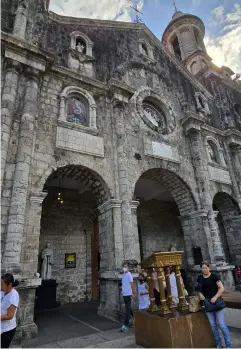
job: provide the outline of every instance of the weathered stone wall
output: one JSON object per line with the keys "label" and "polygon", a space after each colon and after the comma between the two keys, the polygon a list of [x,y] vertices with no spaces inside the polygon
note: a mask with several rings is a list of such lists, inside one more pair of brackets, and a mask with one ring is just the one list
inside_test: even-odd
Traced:
{"label": "weathered stone wall", "polygon": [[[91,246],[91,236],[93,233],[93,224],[91,214],[89,211],[93,209],[92,205],[88,198],[88,194],[80,196],[79,201],[64,199],[64,203],[60,204],[56,197],[47,197],[44,202],[43,206],[39,247],[39,254],[46,247],[46,243],[50,242],[54,257],[52,273],[52,277],[59,283],[57,289],[57,300],[62,304],[79,301],[83,301],[87,299],[91,299],[92,292]],[[65,268],[65,253],[76,253],[76,268]],[[39,272],[41,269],[41,262],[40,267]]]}
{"label": "weathered stone wall", "polygon": [[151,200],[146,202],[141,202],[138,208],[137,212],[138,224],[140,228],[141,240],[142,240],[144,259],[150,255],[155,251],[163,251],[161,252],[169,251],[171,247],[175,244],[176,249],[179,251],[184,251],[184,239],[181,224],[181,222],[178,218],[179,212],[175,203],[164,203],[160,201],[155,200]]}
{"label": "weathered stone wall", "polygon": [[[31,172],[33,191],[41,191],[47,179],[53,168],[60,167],[69,164],[80,164],[89,168],[93,169],[104,179],[111,191],[113,191],[113,184],[114,182],[112,168],[113,151],[112,136],[112,129],[110,117],[110,112],[104,92],[102,92],[94,88],[90,89],[81,82],[81,80],[68,78],[64,79],[53,74],[46,74],[43,79],[42,87],[40,95],[38,120],[36,127],[36,139],[34,160]],[[88,143],[86,151],[76,152],[56,148],[56,144],[57,122],[60,115],[60,94],[65,86],[79,86],[89,91],[94,98],[97,104],[97,126],[99,130],[99,137],[103,137],[105,141],[104,146],[104,159],[94,156],[88,155]],[[105,171],[107,167],[110,171]]]}

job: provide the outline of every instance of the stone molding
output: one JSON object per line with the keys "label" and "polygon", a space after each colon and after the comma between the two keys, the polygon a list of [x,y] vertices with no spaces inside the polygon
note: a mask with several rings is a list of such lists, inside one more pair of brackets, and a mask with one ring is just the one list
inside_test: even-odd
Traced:
{"label": "stone molding", "polygon": [[189,214],[185,216],[178,216],[179,220],[184,221],[200,217],[207,217],[208,215],[208,211],[206,210],[199,210],[192,212]]}
{"label": "stone molding", "polygon": [[60,100],[61,98],[60,105],[60,112],[59,119],[60,121],[65,122],[69,124],[66,120],[67,113],[66,112],[67,109],[66,106],[67,101],[71,94],[77,94],[83,97],[88,102],[89,114],[89,127],[95,129],[96,129],[96,110],[97,108],[95,100],[89,92],[79,87],[75,86],[66,86],[60,95]]}
{"label": "stone molding", "polygon": [[25,65],[41,71],[45,71],[46,62],[45,62],[38,57],[37,59],[29,54],[29,52],[22,52],[20,53],[8,48],[5,51],[5,57],[8,58],[9,58]]}
{"label": "stone molding", "polygon": [[30,196],[30,202],[42,204],[43,201],[48,194],[48,192],[41,192]]}
{"label": "stone molding", "polygon": [[[130,101],[135,107],[137,115],[152,129],[163,134],[167,134],[171,133],[175,129],[176,125],[175,115],[174,114],[173,109],[168,99],[162,94],[162,95],[153,89],[147,87],[143,87],[135,92],[133,96]],[[165,124],[163,128],[156,126],[149,120],[145,114],[143,107],[143,102],[149,97],[153,98],[156,102],[157,107],[158,107],[162,110],[164,122]],[[153,104],[154,108],[156,107]],[[148,99],[147,102],[148,104]]]}
{"label": "stone molding", "polygon": [[18,61],[14,60],[10,58],[7,58],[5,62],[6,74],[9,70],[13,71],[14,70],[16,74],[20,75],[22,73],[23,69],[23,68],[22,64]]}
{"label": "stone molding", "polygon": [[59,119],[57,122],[58,126],[66,128],[73,130],[79,131],[85,133],[92,134],[90,135],[98,136],[99,132],[100,131],[96,128],[97,129],[93,129],[89,127],[79,124],[72,123],[65,121],[63,121]]}
{"label": "stone molding", "polygon": [[131,209],[137,209],[138,205],[139,207],[140,202],[137,200],[132,200],[130,204]]}
{"label": "stone molding", "polygon": [[105,203],[98,207],[98,209],[100,213],[101,214],[102,214],[108,211],[113,208],[121,208],[122,201],[117,199],[111,199],[105,202]]}
{"label": "stone molding", "polygon": [[228,144],[234,146],[232,145],[237,146],[241,146],[241,132],[237,130],[228,130],[226,131],[225,131],[224,135],[227,140]]}
{"label": "stone molding", "polygon": [[81,38],[85,41],[86,45],[86,55],[92,57],[92,49],[94,44],[93,43],[89,38],[87,35],[82,32],[78,31],[74,31],[70,34],[71,40],[71,49],[76,50],[76,40],[77,38]]}
{"label": "stone molding", "polygon": [[201,127],[203,126],[206,121],[206,118],[203,117],[194,113],[190,113],[184,117],[181,122],[181,124],[183,127],[187,135],[195,131],[201,131]]}

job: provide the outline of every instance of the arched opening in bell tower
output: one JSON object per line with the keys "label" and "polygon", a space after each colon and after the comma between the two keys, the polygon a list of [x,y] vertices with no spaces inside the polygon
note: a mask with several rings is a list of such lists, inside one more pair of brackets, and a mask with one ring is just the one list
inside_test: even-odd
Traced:
{"label": "arched opening in bell tower", "polygon": [[181,52],[179,42],[177,37],[176,35],[173,41],[173,50],[176,57],[177,58],[180,60],[182,59],[181,54]]}

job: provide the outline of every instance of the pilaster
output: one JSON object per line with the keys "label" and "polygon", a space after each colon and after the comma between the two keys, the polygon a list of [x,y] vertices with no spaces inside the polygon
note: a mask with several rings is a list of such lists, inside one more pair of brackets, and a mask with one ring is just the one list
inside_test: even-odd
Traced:
{"label": "pilaster", "polygon": [[29,4],[29,0],[21,0],[17,8],[17,10],[15,14],[14,26],[13,31],[13,35],[21,39],[25,39],[25,36],[27,24],[28,14]]}
{"label": "pilaster", "polygon": [[22,254],[21,261],[22,269],[24,276],[32,277],[36,274],[38,266],[39,244],[40,230],[41,226],[42,204],[44,200],[48,193],[46,192],[41,192],[30,196],[28,202],[28,213],[26,216],[25,232],[23,242]]}
{"label": "pilaster", "polygon": [[38,70],[29,67],[25,69],[25,75],[27,78],[24,98],[23,113],[21,118],[19,135],[18,148],[16,159],[16,164],[9,213],[5,247],[3,259],[3,264],[13,269],[21,270],[20,263],[24,229],[25,225],[25,218],[30,168],[34,138],[34,134],[35,120],[37,109],[38,85],[40,76]]}
{"label": "pilaster", "polygon": [[[210,183],[208,172],[208,167],[206,159],[204,147],[202,139],[201,130],[201,126],[205,123],[205,118],[201,116],[189,114],[183,121],[182,124],[190,142],[192,154],[192,159],[195,175],[200,197],[201,197],[201,209],[207,212],[202,230],[204,229],[210,256],[212,260],[217,262],[224,261],[225,259],[224,253],[219,233],[219,229],[218,225],[216,221],[216,214],[212,208],[212,203]],[[206,228],[208,223],[208,229]]]}
{"label": "pilaster", "polygon": [[18,62],[11,59],[7,59],[6,64],[6,70],[4,82],[4,86],[2,92],[1,117],[2,115],[1,132],[2,136],[1,137],[1,184],[4,178],[8,149],[9,145],[10,134],[12,125],[13,112],[14,114],[16,100],[18,89],[19,78],[22,71],[22,64]]}

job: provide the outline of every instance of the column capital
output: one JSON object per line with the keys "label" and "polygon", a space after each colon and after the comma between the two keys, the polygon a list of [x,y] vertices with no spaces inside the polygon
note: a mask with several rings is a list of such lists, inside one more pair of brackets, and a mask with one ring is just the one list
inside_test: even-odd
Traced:
{"label": "column capital", "polygon": [[35,203],[37,203],[42,204],[43,200],[44,200],[48,193],[46,192],[40,192],[35,194],[34,194],[30,196],[30,202]]}
{"label": "column capital", "polygon": [[227,140],[228,144],[231,148],[236,147],[241,147],[241,132],[237,130],[232,129],[225,131],[225,137]]}
{"label": "column capital", "polygon": [[104,203],[100,206],[99,205],[98,209],[100,213],[101,214],[102,214],[109,210],[113,208],[120,208],[121,206],[122,201],[117,199],[110,199]]}
{"label": "column capital", "polygon": [[24,72],[26,77],[31,80],[35,80],[37,83],[39,80],[41,75],[39,70],[28,66],[29,67],[25,67]]}
{"label": "column capital", "polygon": [[208,211],[206,210],[196,210],[198,211],[194,211],[189,214],[185,216],[178,216],[179,220],[184,221],[199,217],[207,217],[208,215]]}
{"label": "column capital", "polygon": [[5,61],[5,67],[6,71],[10,70],[15,72],[16,74],[20,75],[22,73],[23,69],[23,65],[19,62],[10,58],[7,58]]}
{"label": "column capital", "polygon": [[130,203],[131,209],[137,209],[138,205],[139,207],[140,202],[137,200],[132,200]]}
{"label": "column capital", "polygon": [[198,132],[201,131],[201,127],[203,126],[207,119],[193,112],[190,112],[182,119],[181,124],[187,136],[194,132]]}

